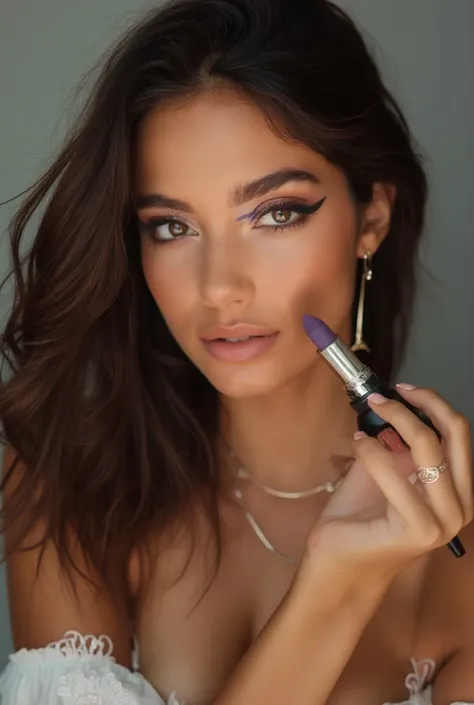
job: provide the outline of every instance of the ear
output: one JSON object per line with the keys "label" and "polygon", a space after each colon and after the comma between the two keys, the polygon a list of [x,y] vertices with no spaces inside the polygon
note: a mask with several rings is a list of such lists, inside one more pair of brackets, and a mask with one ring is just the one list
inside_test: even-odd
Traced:
{"label": "ear", "polygon": [[393,207],[396,196],[396,188],[393,184],[375,183],[373,187],[372,197],[371,202],[364,206],[361,215],[361,227],[357,245],[357,255],[360,259],[369,251],[375,254],[389,232]]}

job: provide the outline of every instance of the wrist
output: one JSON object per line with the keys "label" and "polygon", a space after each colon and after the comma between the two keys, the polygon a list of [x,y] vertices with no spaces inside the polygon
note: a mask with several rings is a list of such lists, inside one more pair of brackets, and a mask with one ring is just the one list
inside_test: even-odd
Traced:
{"label": "wrist", "polygon": [[343,560],[338,557],[332,557],[325,554],[315,555],[313,550],[305,553],[294,580],[293,589],[300,595],[298,599],[310,603],[317,604],[327,610],[336,610],[346,605],[361,609],[362,612],[376,608],[395,578],[397,571],[387,571],[385,566],[356,565],[349,560]]}

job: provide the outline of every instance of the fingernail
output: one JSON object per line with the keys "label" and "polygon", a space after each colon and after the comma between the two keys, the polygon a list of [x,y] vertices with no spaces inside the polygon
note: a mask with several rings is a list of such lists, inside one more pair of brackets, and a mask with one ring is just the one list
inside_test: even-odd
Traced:
{"label": "fingernail", "polygon": [[354,435],[354,440],[359,440],[367,437],[367,435],[366,433],[361,431],[357,431]]}
{"label": "fingernail", "polygon": [[382,395],[378,393],[372,393],[368,398],[372,403],[377,405],[387,403],[388,399]]}
{"label": "fingernail", "polygon": [[411,384],[405,383],[397,383],[396,386],[397,387],[403,390],[410,391],[415,390],[416,388],[416,386]]}

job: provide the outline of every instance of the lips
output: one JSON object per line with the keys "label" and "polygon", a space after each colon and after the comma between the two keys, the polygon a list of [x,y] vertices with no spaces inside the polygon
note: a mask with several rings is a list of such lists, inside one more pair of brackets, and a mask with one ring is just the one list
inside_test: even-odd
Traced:
{"label": "lips", "polygon": [[250,324],[242,323],[239,323],[228,326],[217,326],[204,329],[200,335],[201,340],[209,342],[212,341],[232,341],[236,342],[245,341],[249,339],[272,336],[276,334],[277,330]]}
{"label": "lips", "polygon": [[276,330],[250,324],[239,323],[229,326],[219,326],[205,329],[200,336],[201,341],[209,354],[214,358],[223,362],[238,363],[249,361],[266,353],[274,344],[278,334]]}
{"label": "lips", "polygon": [[243,342],[257,338],[263,337],[267,337],[265,336],[247,336],[243,337],[233,337],[219,338],[215,340],[219,340],[231,343],[238,343]]}

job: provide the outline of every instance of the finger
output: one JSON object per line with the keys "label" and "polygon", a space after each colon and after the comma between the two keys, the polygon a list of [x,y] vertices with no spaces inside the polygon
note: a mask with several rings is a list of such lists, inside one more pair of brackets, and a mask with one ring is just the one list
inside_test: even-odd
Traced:
{"label": "finger", "polygon": [[[393,400],[386,400],[378,395],[371,395],[368,402],[378,415],[391,423],[410,447],[413,459],[417,467],[429,467],[441,465],[444,459],[444,453],[438,438],[434,431],[428,427],[400,402]],[[464,511],[449,470],[435,482],[428,484],[420,484],[419,489],[424,495],[432,510],[451,539],[464,526]]]}
{"label": "finger", "polygon": [[397,390],[411,404],[419,408],[427,415],[442,434],[446,447],[446,454],[450,461],[452,478],[462,505],[466,522],[472,521],[473,512],[473,476],[471,430],[468,419],[454,410],[438,393],[433,390],[424,388],[407,388],[403,386],[397,385]]}
{"label": "finger", "polygon": [[396,387],[398,392],[410,403],[424,411],[430,418],[441,433],[446,439],[450,436],[458,420],[462,417],[449,404],[442,396],[432,389],[420,387],[416,387],[412,385],[397,384]]}
{"label": "finger", "polygon": [[416,491],[406,476],[398,471],[396,455],[384,449],[378,441],[367,436],[361,437],[357,433],[354,448],[355,455],[362,463],[380,489],[390,505],[396,510],[407,526],[411,527],[420,538],[426,535],[427,541],[431,540],[429,534],[436,532],[441,528],[433,512],[427,503],[422,493]]}
{"label": "finger", "polygon": [[435,432],[425,424],[411,411],[400,402],[395,400],[386,398],[379,394],[371,394],[368,398],[368,403],[378,416],[391,424],[410,448],[414,462],[419,466],[426,465],[435,465],[442,462],[444,454],[439,440]]}

